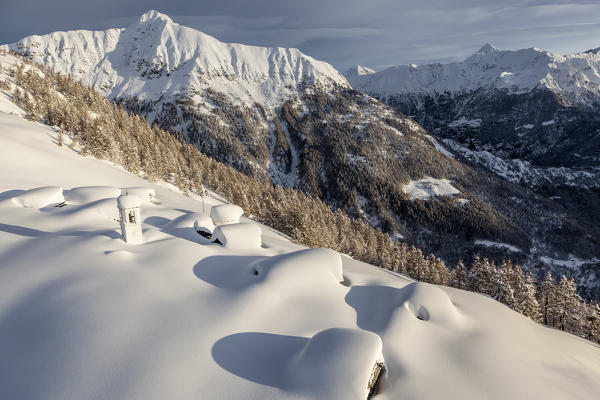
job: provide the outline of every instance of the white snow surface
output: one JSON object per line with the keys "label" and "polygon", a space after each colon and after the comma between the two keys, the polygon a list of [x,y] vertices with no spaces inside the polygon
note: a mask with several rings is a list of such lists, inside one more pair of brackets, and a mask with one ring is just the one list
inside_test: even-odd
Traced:
{"label": "white snow surface", "polygon": [[358,76],[369,75],[375,73],[376,71],[368,67],[366,67],[361,65],[357,65],[357,66],[350,68],[343,73],[343,74],[348,80],[352,77]]}
{"label": "white snow surface", "polygon": [[426,177],[415,181],[411,181],[407,184],[403,185],[402,190],[409,195],[411,200],[428,200],[436,196],[450,196],[462,193],[459,190],[452,186],[450,182],[446,179],[438,179],[430,177]]}
{"label": "white snow surface", "polygon": [[120,210],[121,209],[136,208],[141,206],[141,199],[134,195],[126,194],[127,195],[122,195],[117,198],[117,204]]}
{"label": "white snow surface", "polygon": [[571,269],[572,270],[576,270],[583,265],[587,264],[591,264],[600,262],[600,260],[595,258],[593,259],[581,259],[573,255],[569,255],[568,259],[556,259],[545,256],[539,257],[539,260],[546,264],[551,265],[556,265]]}
{"label": "white snow surface", "polygon": [[[151,184],[107,162],[81,156],[67,147],[57,147],[55,130],[14,115],[0,104],[0,399],[366,399],[368,380],[375,362],[384,361],[386,370],[376,400],[407,398],[502,399],[593,399],[600,393],[600,347],[574,336],[538,325],[486,296],[417,282],[324,249],[304,249],[268,227],[262,227],[263,247],[239,250],[211,244],[195,232],[193,226],[203,209],[200,198],[185,197],[165,184]],[[116,199],[91,197],[87,203],[53,206],[75,188],[96,187],[87,191],[96,193],[99,185],[122,190],[131,187],[154,189],[156,200],[142,203],[144,244],[127,246],[120,237],[119,224],[108,215],[117,211]],[[213,199],[205,199],[209,207],[219,203]]]}
{"label": "white snow surface", "polygon": [[348,80],[355,89],[378,95],[385,95],[420,92],[429,93],[457,93],[473,91],[479,88],[493,88],[506,90],[512,93],[526,93],[538,87],[545,87],[556,93],[560,93],[573,102],[584,102],[600,95],[600,53],[577,53],[564,56],[535,48],[524,49],[513,51],[501,50],[487,44],[477,52],[462,62],[455,62],[447,64],[407,65],[393,66],[373,74],[361,75],[347,75]]}
{"label": "white snow surface", "polygon": [[41,63],[60,73],[71,75],[77,80],[94,87],[110,99],[132,97],[155,100],[179,96],[184,93],[192,95],[209,89],[229,95],[232,100],[251,105],[257,102],[266,106],[274,106],[296,95],[300,85],[315,83],[329,88],[333,85],[348,86],[346,79],[331,65],[314,59],[293,48],[271,48],[225,43],[201,32],[175,23],[168,16],[155,11],[147,11],[136,23],[124,28],[95,31],[80,30],[29,36],[14,43],[0,47],[31,55],[34,61]]}
{"label": "white snow surface", "polygon": [[213,232],[213,238],[219,241],[225,248],[232,249],[253,249],[260,248],[262,243],[261,236],[261,230],[260,226],[254,223],[245,222],[247,223],[235,223],[217,226]]}
{"label": "white snow surface", "polygon": [[223,204],[212,207],[210,211],[210,216],[216,226],[217,225],[234,223],[238,223],[243,214],[243,209],[239,206],[232,204]]}
{"label": "white snow surface", "polygon": [[496,247],[506,249],[513,252],[521,252],[521,250],[515,246],[506,243],[490,241],[488,240],[475,240],[474,243],[475,245],[479,245],[487,247]]}

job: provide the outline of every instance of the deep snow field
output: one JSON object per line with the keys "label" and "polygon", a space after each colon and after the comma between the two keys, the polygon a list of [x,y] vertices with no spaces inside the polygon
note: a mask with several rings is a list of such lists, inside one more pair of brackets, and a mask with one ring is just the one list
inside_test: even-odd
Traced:
{"label": "deep snow field", "polygon": [[[70,148],[56,146],[56,133],[52,128],[25,120],[20,111],[0,92],[0,399],[366,399],[373,365],[383,359],[386,368],[375,399],[592,399],[600,397],[600,347],[577,337],[538,325],[488,297],[455,289],[419,283],[328,250],[302,248],[267,227],[262,227],[262,246],[256,246],[256,238],[240,239],[230,247],[213,244],[196,233],[192,225],[204,208],[200,199],[185,197],[168,184],[152,184],[106,162],[80,156]],[[154,188],[156,198],[142,201],[143,245],[125,244],[121,238],[115,199],[124,188]],[[207,198],[206,210],[219,201]],[[54,207],[64,200],[67,206]]]}

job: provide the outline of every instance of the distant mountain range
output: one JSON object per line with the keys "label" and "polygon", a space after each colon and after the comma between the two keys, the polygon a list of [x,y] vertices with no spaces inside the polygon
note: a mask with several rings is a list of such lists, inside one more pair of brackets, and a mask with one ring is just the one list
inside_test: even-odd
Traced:
{"label": "distant mountain range", "polygon": [[[504,159],[520,159],[541,167],[554,167],[591,168],[600,166],[600,119],[597,114],[600,109],[600,53],[596,50],[564,56],[533,48],[514,51],[504,51],[487,44],[465,61],[447,64],[407,65],[390,67],[379,72],[359,75],[352,72],[345,74],[353,87],[377,97],[400,111],[412,116],[427,129],[445,139],[451,139],[476,150],[485,150]],[[584,187],[589,183],[584,179]]]}
{"label": "distant mountain range", "polygon": [[[522,187],[521,174],[543,181],[548,175],[545,169],[539,175],[534,158],[520,157],[518,167],[488,144],[499,138],[487,126],[486,107],[498,106],[484,89],[445,90],[443,78],[456,71],[455,78],[448,77],[446,87],[458,88],[457,78],[463,76],[458,63],[453,66],[396,67],[376,73],[366,67],[357,67],[345,77],[326,62],[317,61],[295,49],[267,48],[223,43],[203,33],[174,23],[169,17],[151,10],[129,27],[102,31],[71,31],[28,37],[0,48],[12,50],[93,87],[112,100],[196,146],[205,153],[259,179],[305,191],[356,218],[364,219],[399,240],[406,240],[442,257],[451,265],[459,258],[471,259],[475,253],[500,258],[508,256],[539,270],[552,268],[559,274],[570,270],[568,259],[580,260],[575,273],[583,290],[600,291],[594,277],[600,256],[600,228],[585,218],[585,212],[542,194],[534,185]],[[553,126],[546,121],[562,122],[562,114],[522,117],[518,126],[534,125],[517,131],[516,138]],[[508,69],[494,66],[486,59],[503,59],[502,52],[487,45],[469,60],[471,70]],[[508,87],[509,75],[490,90],[503,96],[528,96],[523,86]],[[513,180],[490,173],[470,158],[484,159],[519,177]],[[563,179],[574,176],[574,182],[581,187],[579,163],[554,172]],[[468,88],[476,88],[487,75],[481,71],[466,80]],[[440,128],[455,125],[454,132],[482,132],[461,142],[461,136]],[[581,159],[593,164],[595,154],[580,151]],[[359,89],[382,99],[396,110],[355,89]],[[536,60],[528,51],[514,59]],[[512,82],[530,82],[516,73]],[[403,83],[401,77],[418,77],[418,81]],[[412,116],[437,137],[432,136],[406,114]],[[468,97],[479,92],[483,100]],[[584,104],[594,107],[590,96]],[[396,92],[404,87],[414,91]],[[549,153],[542,146],[539,154]]]}

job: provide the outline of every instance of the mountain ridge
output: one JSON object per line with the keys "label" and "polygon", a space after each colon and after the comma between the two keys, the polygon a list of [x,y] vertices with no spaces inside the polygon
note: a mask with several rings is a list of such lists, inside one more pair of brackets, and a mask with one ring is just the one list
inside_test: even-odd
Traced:
{"label": "mountain ridge", "polygon": [[541,87],[546,88],[562,96],[562,100],[571,104],[585,102],[600,96],[600,55],[593,53],[576,53],[564,56],[535,48],[515,50],[501,50],[487,43],[478,51],[463,61],[446,64],[435,63],[416,66],[412,64],[392,66],[369,76],[347,76],[353,88],[369,93],[375,94],[379,97],[397,94],[419,92],[430,94],[444,94],[457,95],[482,88],[503,90],[515,94],[527,93]]}
{"label": "mountain ridge", "polygon": [[[158,99],[162,96],[172,97],[183,94],[218,87],[220,91],[245,104],[251,104],[257,101],[264,104],[278,104],[292,96],[296,88],[304,83],[319,84],[329,87],[333,85],[348,86],[346,79],[330,65],[303,54],[297,49],[271,48],[224,43],[207,34],[175,23],[167,16],[152,10],[141,16],[138,21],[124,28],[95,31],[81,30],[29,36],[15,43],[0,47],[22,53],[43,64],[52,63],[57,72],[69,74],[89,85],[96,87],[106,96],[112,99],[130,97]],[[90,52],[89,45],[94,45]]]}

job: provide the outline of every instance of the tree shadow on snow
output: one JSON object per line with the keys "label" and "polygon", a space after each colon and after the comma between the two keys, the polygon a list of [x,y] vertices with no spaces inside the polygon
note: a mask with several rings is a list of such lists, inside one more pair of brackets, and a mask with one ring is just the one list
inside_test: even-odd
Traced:
{"label": "tree shadow on snow", "polygon": [[257,383],[285,390],[294,388],[286,374],[291,373],[289,364],[308,342],[309,338],[253,332],[244,332],[227,336],[217,341],[213,346],[211,350],[212,357],[219,366],[238,377]]}
{"label": "tree shadow on snow", "polygon": [[265,258],[264,256],[228,256],[211,256],[203,259],[194,266],[193,271],[196,276],[206,282],[220,288],[231,290],[242,290],[259,281],[265,278],[263,275],[254,275],[252,265],[258,261]]}

